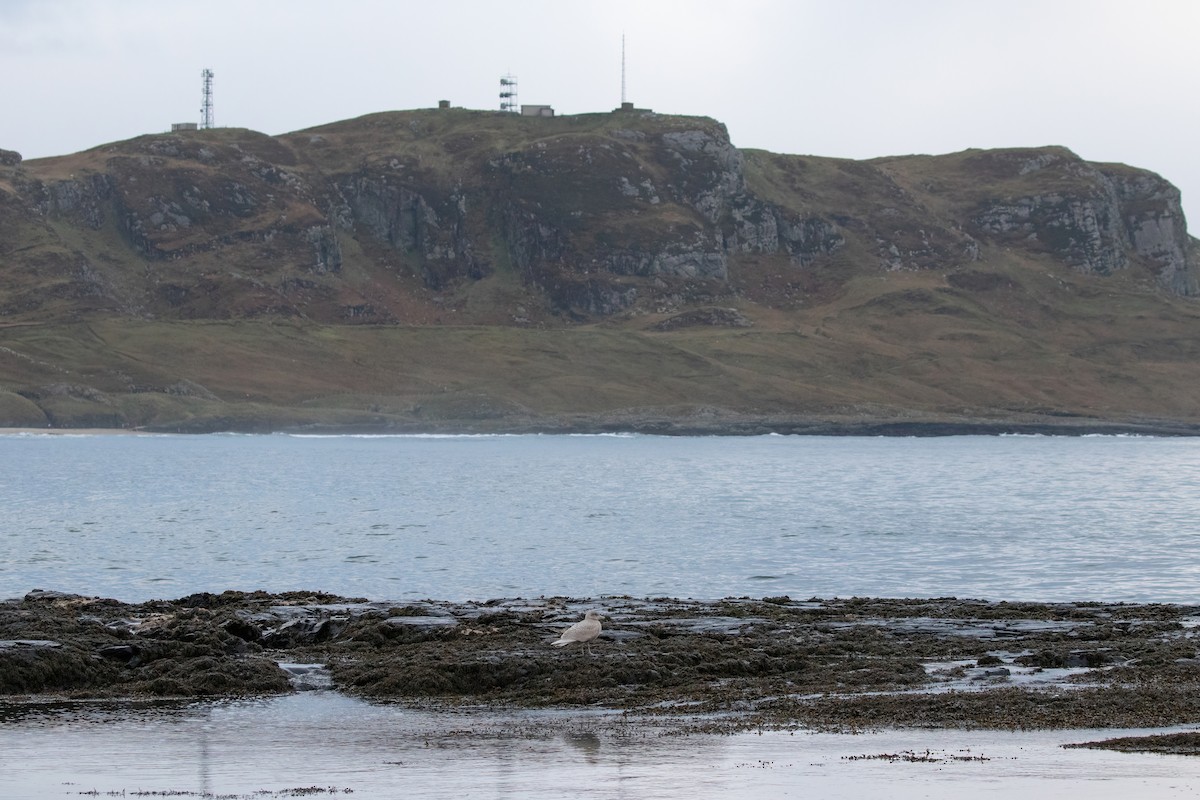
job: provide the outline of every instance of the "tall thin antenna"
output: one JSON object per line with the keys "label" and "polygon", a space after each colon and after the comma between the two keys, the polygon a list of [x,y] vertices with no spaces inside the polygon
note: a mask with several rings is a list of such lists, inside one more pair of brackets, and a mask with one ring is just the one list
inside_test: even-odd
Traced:
{"label": "tall thin antenna", "polygon": [[626,74],[625,41],[625,35],[623,32],[621,43],[622,43],[621,54],[621,103],[623,107],[626,102]]}
{"label": "tall thin antenna", "polygon": [[517,86],[517,79],[515,75],[507,74],[500,77],[500,83],[502,90],[499,94],[501,99],[500,108],[502,111],[513,112],[519,112]]}
{"label": "tall thin antenna", "polygon": [[213,127],[213,97],[212,82],[214,75],[213,71],[207,68],[202,71],[203,85],[203,96],[201,112],[201,129],[208,129]]}

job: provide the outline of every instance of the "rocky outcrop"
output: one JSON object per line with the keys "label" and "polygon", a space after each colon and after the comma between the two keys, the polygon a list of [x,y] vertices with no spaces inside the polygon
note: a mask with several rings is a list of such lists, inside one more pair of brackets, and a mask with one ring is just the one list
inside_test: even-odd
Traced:
{"label": "rocky outcrop", "polygon": [[340,272],[342,264],[342,254],[341,247],[333,227],[328,225],[317,225],[306,229],[306,237],[312,246],[314,256],[313,271],[320,274]]}
{"label": "rocky outcrop", "polygon": [[0,149],[0,166],[13,167],[19,166],[23,159],[21,154],[15,151]]}
{"label": "rocky outcrop", "polygon": [[[815,214],[800,214],[760,199],[747,189],[744,157],[730,142],[724,126],[709,122],[699,127],[652,133],[622,129],[613,132],[608,140],[566,150],[540,141],[530,152],[511,153],[489,162],[507,209],[505,239],[511,256],[529,282],[547,291],[555,308],[590,314],[611,314],[644,302],[652,307],[670,305],[681,281],[707,285],[706,293],[720,293],[730,276],[731,264],[740,254],[786,254],[795,267],[804,267],[843,248],[846,240],[833,222]],[[569,186],[546,181],[556,174]]]}
{"label": "rocky outcrop", "polygon": [[546,283],[543,287],[559,308],[569,313],[602,316],[609,316],[631,308],[639,297],[638,287],[602,279],[575,278],[567,275]]}
{"label": "rocky outcrop", "polygon": [[1105,174],[1115,189],[1124,230],[1136,256],[1150,262],[1156,268],[1159,283],[1174,294],[1192,296],[1200,294],[1200,263],[1195,256],[1196,240],[1189,236],[1178,189],[1156,175],[1145,173],[1112,172]]}
{"label": "rocky outcrop", "polygon": [[407,186],[397,184],[380,175],[360,174],[343,180],[337,187],[349,206],[351,223],[362,227],[377,239],[385,242],[393,249],[415,251],[423,248],[429,231],[438,228],[438,216],[421,195]]}
{"label": "rocky outcrop", "polygon": [[1070,154],[1052,153],[1029,154],[1015,163],[1018,176],[1054,169],[1063,175],[1061,190],[989,201],[978,206],[968,222],[977,234],[1006,244],[1050,253],[1080,271],[1104,276],[1128,268],[1137,260],[1149,265],[1162,287],[1177,295],[1195,295],[1198,291],[1197,269],[1188,254],[1194,240],[1188,236],[1178,190],[1155,174],[1123,167],[1091,165]]}
{"label": "rocky outcrop", "polygon": [[99,173],[48,182],[34,181],[21,184],[22,193],[31,199],[38,213],[44,216],[65,218],[94,230],[101,228],[106,220],[106,210],[111,207],[114,183],[110,175]]}
{"label": "rocky outcrop", "polygon": [[753,323],[741,312],[733,308],[715,308],[711,307],[697,309],[673,316],[652,326],[651,330],[662,332],[697,326],[745,328],[752,327]]}
{"label": "rocky outcrop", "polygon": [[796,266],[808,266],[820,257],[832,255],[845,245],[845,238],[836,225],[818,216],[801,217],[782,208],[765,203],[744,195],[741,204],[731,208],[729,212],[732,230],[725,240],[726,249],[733,252],[769,254],[786,253]]}
{"label": "rocky outcrop", "polygon": [[732,200],[745,194],[744,160],[741,153],[733,146],[723,125],[711,130],[699,129],[664,133],[661,138],[661,160],[674,168],[672,189],[677,199],[695,209],[711,224],[717,224],[728,212]]}
{"label": "rocky outcrop", "polygon": [[710,279],[723,280],[728,277],[728,259],[724,252],[709,250],[701,246],[694,249],[688,249],[684,243],[667,245],[660,251],[640,250],[618,250],[605,256],[602,261],[603,267],[611,274],[646,277],[665,276],[690,279]]}
{"label": "rocky outcrop", "polygon": [[347,220],[350,226],[364,231],[393,250],[413,256],[418,262],[417,270],[427,286],[438,290],[463,278],[480,279],[491,272],[490,264],[476,256],[475,242],[467,232],[467,198],[462,192],[453,192],[434,200],[427,199],[429,188],[409,185],[388,172],[363,170],[356,174],[339,179],[335,188],[348,210]]}
{"label": "rocky outcrop", "polygon": [[[607,315],[628,309],[641,299],[650,300],[659,292],[658,281],[724,281],[728,275],[728,262],[715,227],[692,208],[680,205],[680,197],[666,194],[675,184],[647,174],[640,156],[649,138],[624,131],[614,139],[589,138],[583,142],[544,143],[491,160],[486,177],[502,209],[502,236],[509,259],[527,283],[544,291],[553,308],[574,315]],[[635,164],[639,174],[627,172]]]}
{"label": "rocky outcrop", "polygon": [[972,221],[979,233],[1008,241],[1019,240],[1042,247],[1060,256],[1070,264],[1084,271],[1105,275],[1127,266],[1128,260],[1120,241],[1122,235],[1118,206],[1105,197],[1075,197],[1053,193],[1019,198],[982,208]]}
{"label": "rocky outcrop", "polygon": [[[807,265],[817,258],[834,253],[844,245],[845,239],[833,223],[817,215],[802,216],[756,197],[747,188],[744,157],[730,142],[723,125],[711,130],[693,130],[663,134],[663,160],[678,168],[677,179],[672,185],[678,200],[695,210],[710,225],[716,229],[713,246],[723,266],[729,253],[788,254],[796,265]],[[727,271],[723,269],[710,276],[725,279]]]}
{"label": "rocky outcrop", "polygon": [[[1001,248],[1052,258],[1081,272],[1101,276],[1133,268],[1148,269],[1166,292],[1198,295],[1196,240],[1188,236],[1177,190],[1157,175],[1119,165],[1092,165],[1060,147],[856,161],[766,154],[736,149],[723,125],[703,118],[591,115],[533,123],[482,112],[452,112],[397,112],[276,139],[246,131],[148,136],[82,154],[65,169],[14,168],[0,214],[0,233],[30,240],[17,265],[34,284],[0,299],[0,308],[29,314],[55,299],[104,298],[87,306],[177,319],[279,314],[328,321],[385,322],[406,319],[415,308],[436,318],[472,285],[502,270],[516,277],[538,306],[567,320],[664,311],[691,303],[723,305],[747,285],[737,279],[747,264],[769,264],[774,276],[756,292],[782,291],[782,305],[818,283],[805,277],[836,261],[850,272],[960,270]],[[127,250],[115,250],[106,228],[120,232]],[[503,319],[528,318],[505,308]],[[66,236],[63,221],[81,233]]]}

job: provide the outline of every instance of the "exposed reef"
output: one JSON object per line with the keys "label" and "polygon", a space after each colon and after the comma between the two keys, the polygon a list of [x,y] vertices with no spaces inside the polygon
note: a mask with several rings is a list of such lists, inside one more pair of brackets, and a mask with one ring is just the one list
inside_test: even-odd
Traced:
{"label": "exposed reef", "polygon": [[[366,698],[431,705],[594,706],[703,721],[704,729],[731,730],[757,726],[838,729],[905,725],[1008,728],[1147,727],[1200,722],[1200,608],[1170,605],[1004,603],[964,600],[732,598],[709,602],[619,597],[392,604],[306,593],[225,592],[138,604],[40,591],[0,605],[0,693],[13,699],[32,696],[87,698],[210,696],[281,693],[308,687],[317,664],[329,687]],[[550,647],[549,642],[590,607],[605,613],[605,631],[588,652]]]}

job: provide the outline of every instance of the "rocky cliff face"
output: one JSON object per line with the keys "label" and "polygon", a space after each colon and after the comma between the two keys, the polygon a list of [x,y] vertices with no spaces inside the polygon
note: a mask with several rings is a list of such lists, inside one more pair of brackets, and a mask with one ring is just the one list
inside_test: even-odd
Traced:
{"label": "rocky cliff face", "polygon": [[970,225],[980,234],[1006,244],[1042,249],[1083,272],[1108,275],[1140,261],[1150,266],[1165,289],[1179,295],[1194,295],[1198,292],[1197,272],[1188,252],[1193,242],[1187,231],[1178,190],[1156,175],[1119,166],[1090,165],[1062,152],[1018,153],[984,155],[1023,176],[1045,171],[1058,174],[1057,190],[982,202],[971,216]]}
{"label": "rocky cliff face", "polygon": [[278,138],[231,129],[150,136],[60,159],[22,162],[18,154],[0,151],[9,178],[0,182],[0,228],[6,241],[0,314],[13,319],[103,311],[169,319],[283,315],[341,322],[421,321],[447,309],[484,313],[465,304],[472,285],[491,280],[521,293],[520,310],[499,315],[523,325],[538,314],[570,320],[666,310],[734,298],[744,263],[768,264],[791,281],[829,264],[847,273],[963,269],[999,249],[1050,258],[1073,270],[1104,276],[1138,269],[1153,277],[1164,292],[1187,296],[1200,293],[1196,240],[1188,236],[1177,189],[1154,174],[1118,165],[1090,164],[1061,149],[980,152],[860,162],[743,152],[732,146],[724,126],[710,120],[631,113],[531,120],[496,113],[442,110],[379,115]]}

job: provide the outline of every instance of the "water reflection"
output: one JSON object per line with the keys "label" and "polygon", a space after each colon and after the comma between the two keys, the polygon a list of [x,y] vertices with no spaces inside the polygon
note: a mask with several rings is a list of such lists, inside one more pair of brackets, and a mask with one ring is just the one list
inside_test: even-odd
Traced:
{"label": "water reflection", "polygon": [[591,763],[595,763],[601,746],[601,740],[597,734],[590,732],[569,732],[563,735],[563,740],[576,749]]}
{"label": "water reflection", "polygon": [[207,796],[212,794],[211,770],[212,769],[210,743],[209,742],[212,725],[207,723],[200,726],[199,741],[199,756],[198,760],[200,785],[201,794]]}
{"label": "water reflection", "polygon": [[[851,735],[774,732],[733,736],[688,735],[659,721],[600,711],[426,711],[360,702],[324,690],[265,700],[198,703],[0,703],[0,767],[6,800],[38,800],[131,792],[225,798],[281,796],[297,788],[322,796],[352,792],[356,798],[430,797],[559,798],[686,798],[701,797],[756,798],[797,794],[825,798],[1006,797],[1020,792],[1026,800],[1084,793],[1091,800],[1139,795],[1160,798],[1193,797],[1200,786],[1200,760],[1061,749],[1060,744],[1129,732],[1030,732],[898,731]],[[877,758],[906,750],[933,755],[917,763]]]}
{"label": "water reflection", "polygon": [[23,723],[42,726],[59,726],[85,724],[99,720],[106,722],[115,717],[140,717],[144,715],[176,718],[183,713],[189,713],[205,708],[194,701],[181,699],[95,700],[78,701],[57,699],[20,702],[0,699],[0,725],[8,723]]}

